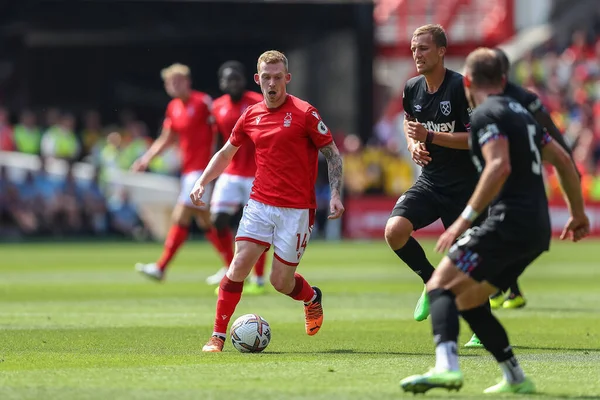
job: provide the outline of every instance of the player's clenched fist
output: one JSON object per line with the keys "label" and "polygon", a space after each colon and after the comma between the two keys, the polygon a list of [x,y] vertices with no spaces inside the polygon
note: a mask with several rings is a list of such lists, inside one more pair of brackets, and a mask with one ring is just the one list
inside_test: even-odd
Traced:
{"label": "player's clenched fist", "polygon": [[345,210],[340,198],[336,196],[332,196],[331,200],[330,201],[330,209],[331,213],[328,217],[328,219],[336,219],[341,217]]}
{"label": "player's clenched fist", "polygon": [[200,183],[199,179],[194,185],[194,186],[190,194],[190,198],[192,202],[195,206],[201,207],[205,205],[205,204],[202,200],[203,195],[205,191],[205,189],[204,185],[200,184]]}

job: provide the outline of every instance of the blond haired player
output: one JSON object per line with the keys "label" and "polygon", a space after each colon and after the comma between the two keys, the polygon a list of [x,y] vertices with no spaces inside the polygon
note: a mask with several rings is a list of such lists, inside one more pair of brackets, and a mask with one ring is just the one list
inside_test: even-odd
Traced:
{"label": "blond haired player", "polygon": [[[195,217],[199,227],[204,230],[206,237],[223,257],[223,261],[226,265],[231,261],[223,255],[224,243],[217,235],[211,224],[210,212],[206,206],[195,206],[188,197],[189,192],[206,167],[213,152],[214,131],[212,125],[211,105],[212,101],[209,95],[192,89],[190,68],[181,64],[174,64],[160,71],[166,91],[172,99],[168,105],[161,134],[145,154],[133,164],[132,171],[145,171],[152,159],[178,140],[183,159],[180,195],[172,214],[172,224],[165,241],[163,253],[157,262],[148,264],[139,263],[135,266],[138,271],[146,276],[159,281],[164,278],[166,268],[180,247],[187,239],[191,219]],[[204,195],[205,201],[210,197],[208,190]]]}
{"label": "blond haired player", "polygon": [[270,246],[274,246],[274,257],[269,281],[276,290],[304,303],[306,333],[311,336],[318,332],[323,323],[322,292],[316,287],[312,287],[296,270],[310,238],[316,207],[315,185],[319,150],[326,158],[331,189],[330,219],[340,218],[344,211],[340,196],[342,181],[342,160],[328,128],[315,108],[308,103],[287,93],[286,87],[292,78],[288,68],[288,61],[283,53],[272,50],[264,53],[259,57],[254,81],[260,86],[265,100],[247,108],[236,124],[227,143],[215,155],[202,175],[195,184],[190,196],[194,204],[204,206],[205,187],[222,173],[241,146],[251,141],[255,145],[257,170],[250,199],[245,207],[236,238],[235,256],[225,276],[221,281],[216,310],[214,332],[202,350],[206,352],[222,352],[229,322],[241,297],[244,281],[258,259]]}

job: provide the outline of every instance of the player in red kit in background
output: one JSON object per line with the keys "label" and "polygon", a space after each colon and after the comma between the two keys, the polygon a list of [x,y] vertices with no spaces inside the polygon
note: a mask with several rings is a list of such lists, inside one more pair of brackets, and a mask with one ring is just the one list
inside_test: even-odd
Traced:
{"label": "player in red kit in background", "polygon": [[[163,280],[167,266],[187,238],[191,221],[194,216],[199,227],[204,230],[206,237],[223,257],[223,262],[227,264],[225,242],[221,240],[212,226],[208,206],[198,207],[193,205],[189,198],[189,192],[206,167],[213,152],[214,136],[211,109],[212,100],[209,95],[192,89],[190,71],[186,65],[174,64],[160,71],[166,91],[173,99],[168,104],[161,134],[146,153],[131,166],[133,171],[145,171],[153,158],[178,140],[183,159],[180,195],[172,215],[173,223],[166,238],[162,255],[156,263],[145,264],[139,263],[135,266],[139,272],[155,280]],[[204,199],[210,198],[210,191],[206,191]]]}
{"label": "player in red kit in background", "polygon": [[[253,142],[247,142],[237,153],[215,184],[211,201],[211,211],[213,224],[219,236],[224,237],[230,243],[229,250],[230,257],[229,262],[233,259],[234,244],[232,232],[230,228],[231,219],[249,199],[256,171],[255,154],[255,148]],[[241,63],[236,61],[228,61],[221,66],[218,73],[220,89],[226,94],[214,100],[213,107],[213,114],[216,126],[223,139],[223,143],[227,141],[237,121],[246,108],[263,100],[263,96],[258,93],[246,90],[245,69]],[[255,272],[252,282],[244,287],[244,292],[251,294],[261,294],[265,292],[264,281],[264,272],[267,253],[263,253],[254,268]],[[211,285],[218,285],[226,273],[229,263],[214,274],[208,277],[205,281]]]}
{"label": "player in red kit in background", "polygon": [[263,53],[258,60],[254,81],[259,84],[265,100],[247,108],[236,124],[227,143],[217,152],[202,175],[195,184],[190,196],[194,204],[202,206],[207,185],[221,174],[229,164],[240,147],[252,142],[256,148],[256,176],[248,203],[244,209],[236,237],[236,245],[234,259],[220,285],[213,334],[202,350],[206,352],[222,352],[229,322],[241,297],[244,281],[259,258],[270,246],[274,246],[274,257],[269,281],[276,290],[304,303],[306,333],[311,336],[318,332],[323,322],[322,293],[317,287],[312,287],[296,270],[308,243],[312,229],[316,206],[315,186],[319,150],[327,160],[331,194],[329,219],[340,218],[344,211],[341,200],[342,170],[342,159],[329,131],[316,109],[306,102],[288,94],[285,88],[292,78],[288,70],[288,61],[284,54],[274,50]]}

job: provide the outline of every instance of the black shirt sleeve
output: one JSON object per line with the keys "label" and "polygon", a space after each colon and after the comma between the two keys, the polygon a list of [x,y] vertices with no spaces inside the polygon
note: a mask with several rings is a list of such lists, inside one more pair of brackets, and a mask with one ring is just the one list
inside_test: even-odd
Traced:
{"label": "black shirt sleeve", "polygon": [[500,129],[497,123],[494,119],[484,115],[480,120],[481,127],[475,131],[475,136],[478,141],[479,148],[482,148],[485,144],[498,139],[502,137],[506,138],[506,136]]}
{"label": "black shirt sleeve", "polygon": [[462,80],[458,81],[453,88],[454,96],[453,100],[458,107],[458,114],[460,121],[465,127],[468,133],[471,129],[471,117],[472,111],[468,103],[463,85]]}
{"label": "black shirt sleeve", "polygon": [[411,99],[410,88],[407,81],[405,85],[403,93],[403,105],[405,116],[405,118],[412,119],[410,120],[415,120],[413,113],[411,102],[410,97]]}
{"label": "black shirt sleeve", "polygon": [[523,88],[523,106],[527,108],[527,109],[531,114],[535,114],[539,110],[546,111],[542,103],[540,98],[534,93]]}

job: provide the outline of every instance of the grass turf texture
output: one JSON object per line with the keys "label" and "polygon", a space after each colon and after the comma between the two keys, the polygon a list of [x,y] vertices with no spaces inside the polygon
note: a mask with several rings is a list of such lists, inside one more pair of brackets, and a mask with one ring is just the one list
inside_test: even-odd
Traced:
{"label": "grass turf texture", "polygon": [[[309,337],[304,333],[302,305],[271,290],[262,297],[244,296],[232,320],[245,313],[258,313],[272,325],[272,342],[263,354],[241,354],[234,350],[228,338],[224,354],[203,354],[200,349],[211,334],[215,302],[214,288],[204,284],[204,278],[220,267],[215,253],[205,243],[190,242],[183,248],[162,285],[146,280],[132,269],[135,262],[156,259],[162,247],[158,244],[110,243],[75,244],[71,243],[0,245],[0,399],[267,399],[393,399],[405,397],[398,385],[400,379],[412,374],[425,372],[435,362],[429,320],[419,323],[412,320],[413,308],[423,287],[417,277],[382,243],[311,243],[300,270],[312,285],[318,285],[324,292],[325,324],[317,336]],[[600,304],[598,256],[599,242],[589,241],[578,244],[554,243],[552,250],[526,271],[521,283],[529,303],[523,310],[501,310],[496,313],[507,328],[521,363],[542,393],[534,398],[600,398]],[[492,358],[483,350],[459,350],[466,382],[460,393],[432,390],[426,397],[458,397],[483,398],[482,390],[494,384],[501,374]],[[460,344],[467,341],[471,333],[463,323]],[[434,261],[440,259],[430,251],[434,242],[423,243]]]}

